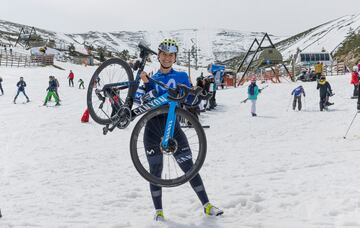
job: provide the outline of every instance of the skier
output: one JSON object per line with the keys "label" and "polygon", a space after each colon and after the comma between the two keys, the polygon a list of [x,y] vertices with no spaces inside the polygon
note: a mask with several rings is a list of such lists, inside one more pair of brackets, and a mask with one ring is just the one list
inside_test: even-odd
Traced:
{"label": "skier", "polygon": [[51,97],[54,96],[56,102],[56,106],[58,106],[60,105],[58,95],[57,97],[55,90],[56,92],[57,85],[55,79],[55,77],[53,76],[49,76],[49,87],[45,90],[48,91],[47,95],[45,99],[45,101],[43,105],[46,106],[47,102],[50,101]]}
{"label": "skier", "polygon": [[22,92],[26,98],[28,100],[25,102],[30,102],[29,97],[26,95],[25,90],[26,85],[27,87],[25,80],[24,82],[23,77],[20,77],[20,79],[17,83],[16,85],[18,88],[16,96],[15,95],[13,103],[16,104],[16,100],[20,92]]}
{"label": "skier", "polygon": [[82,86],[83,89],[85,89],[84,82],[81,78],[78,80],[79,84],[79,90]]}
{"label": "skier", "polygon": [[302,107],[301,97],[302,93],[305,98],[305,92],[302,86],[301,85],[299,86],[292,91],[291,95],[294,95],[293,106],[293,110],[295,110],[296,106],[297,102],[298,104],[298,110],[300,111]]}
{"label": "skier", "polygon": [[354,65],[352,73],[351,84],[355,85],[354,86],[353,97],[351,98],[356,98],[358,97],[359,83],[359,77],[358,68],[359,67],[355,66]]}
{"label": "skier", "polygon": [[2,84],[3,80],[1,76],[0,78],[0,90],[2,93],[3,96],[4,94],[4,90],[3,92]]}
{"label": "skier", "polygon": [[256,111],[256,102],[258,94],[261,92],[256,84],[256,77],[252,77],[251,79],[251,83],[248,87],[248,100],[250,100],[252,104],[251,107],[251,113],[253,117],[257,116]]}
{"label": "skier", "polygon": [[[186,73],[175,71],[172,67],[176,61],[176,57],[179,50],[178,46],[175,40],[171,39],[165,39],[160,44],[158,48],[158,60],[160,63],[160,70],[151,77],[168,85],[172,88],[175,88],[177,83],[185,84],[190,87],[190,82]],[[161,176],[163,161],[163,156],[159,145],[154,145],[154,142],[161,142],[161,134],[154,134],[153,128],[163,129],[166,122],[166,116],[158,116],[160,117],[150,119],[146,125],[143,139],[144,145],[146,151],[154,151],[154,153],[145,153],[148,159],[151,172],[157,176]],[[205,214],[211,216],[217,216],[222,214],[224,212],[210,203],[202,180],[198,173],[190,182],[191,185],[203,205]],[[150,189],[153,202],[156,211],[154,219],[157,221],[163,221],[164,217],[162,203],[162,188],[150,183]],[[180,131],[177,137],[178,147],[179,147],[176,153],[176,160],[178,161],[185,156],[191,156],[192,153],[188,144],[187,139],[181,128],[175,126],[175,131]],[[146,92],[150,92],[156,89],[156,96],[162,96],[166,91],[151,81],[148,80],[149,75],[145,72],[141,72],[141,78],[144,82]],[[183,163],[178,163],[181,169],[185,172],[193,167],[192,159],[186,159]]]}
{"label": "skier", "polygon": [[68,76],[69,82],[69,87],[74,87],[74,81],[73,83],[74,76],[74,74],[71,69],[70,72]]}
{"label": "skier", "polygon": [[320,103],[319,101],[320,107],[320,111],[323,111],[323,109],[327,110],[327,107],[334,104],[334,103],[329,102],[329,97],[333,95],[331,87],[328,81],[326,81],[326,77],[325,76],[321,76],[320,80],[319,80],[317,85],[317,89],[319,89],[320,95]]}

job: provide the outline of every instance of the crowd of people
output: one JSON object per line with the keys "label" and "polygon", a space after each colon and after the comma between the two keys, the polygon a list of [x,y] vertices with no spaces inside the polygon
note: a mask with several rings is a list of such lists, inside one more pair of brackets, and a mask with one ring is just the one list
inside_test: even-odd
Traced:
{"label": "crowd of people", "polygon": [[[49,85],[46,90],[47,92],[44,103],[43,104],[44,106],[54,97],[56,103],[54,104],[59,107],[61,101],[58,90],[60,86],[58,79],[55,76],[51,75],[49,77]],[[30,99],[25,90],[27,86],[27,84],[23,77],[21,76],[16,84],[17,90],[16,89],[16,94],[13,100],[13,103],[16,104],[17,99],[21,93],[26,99],[26,101],[22,103],[26,103],[30,102]],[[74,76],[75,78],[74,74],[71,69],[70,72],[67,78],[68,78],[69,82],[69,87],[74,87],[74,82],[73,84]],[[3,84],[4,79],[0,76],[0,88],[1,96],[4,95],[4,91]],[[85,83],[83,79],[79,78],[78,82],[79,84],[78,88],[81,89],[85,89]]]}
{"label": "crowd of people", "polygon": [[301,73],[297,78],[297,80],[300,80],[305,82],[308,81],[314,81],[319,80],[321,75],[323,74],[324,66],[322,62],[318,62],[314,65],[314,69],[310,69],[312,68],[310,66],[308,69],[304,69]]}
{"label": "crowd of people", "polygon": [[[315,70],[305,77],[299,79],[305,81],[309,81],[313,80],[317,81],[317,85],[316,89],[319,90],[319,107],[320,111],[328,110],[329,105],[330,106],[335,104],[329,100],[334,94],[330,84],[326,79],[326,77],[323,73],[323,63],[319,62],[315,64]],[[354,99],[358,99],[357,105],[357,109],[360,110],[360,92],[359,87],[360,75],[359,77],[360,69],[360,62],[357,66],[353,66],[351,74],[351,79],[350,83],[354,86],[352,98]],[[256,84],[256,79],[257,78],[253,77],[249,86],[248,87],[248,97],[245,101],[249,100],[252,102],[251,109],[251,116],[257,116],[256,111],[256,102],[258,95],[261,91]],[[300,85],[292,90],[291,95],[293,96],[292,109],[295,110],[301,111],[302,107],[302,103],[301,96],[305,97],[305,92],[304,87]],[[310,78],[309,75],[313,75]]]}

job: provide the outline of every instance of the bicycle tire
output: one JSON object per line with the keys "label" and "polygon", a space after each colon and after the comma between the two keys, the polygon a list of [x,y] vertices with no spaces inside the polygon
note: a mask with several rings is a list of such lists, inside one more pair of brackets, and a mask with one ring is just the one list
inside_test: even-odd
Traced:
{"label": "bicycle tire", "polygon": [[[118,58],[112,58],[105,61],[97,68],[92,77],[89,84],[87,94],[87,105],[90,115],[93,120],[99,124],[104,125],[110,124],[112,122],[109,116],[111,115],[110,111],[103,113],[99,111],[104,111],[96,107],[95,102],[98,97],[94,96],[96,87],[98,88],[97,80],[99,79],[103,84],[108,70],[111,74],[111,67],[115,72],[115,68],[123,71],[120,73],[113,73],[106,82],[107,83],[116,83],[125,81],[132,82],[134,81],[134,78],[132,70],[128,64],[124,61]],[[136,86],[132,85],[124,93],[125,99],[133,94],[135,87]],[[109,105],[106,100],[105,105]],[[102,80],[101,76],[105,77]]]}
{"label": "bicycle tire", "polygon": [[[151,183],[157,186],[164,187],[173,187],[178,186],[185,183],[193,178],[197,175],[203,164],[205,160],[207,148],[207,144],[206,137],[205,133],[199,122],[194,115],[180,108],[176,108],[176,116],[181,118],[185,118],[193,127],[188,129],[194,129],[195,132],[199,141],[199,147],[198,154],[195,161],[193,161],[192,168],[185,173],[181,176],[176,178],[170,179],[165,179],[157,177],[150,173],[150,171],[145,168],[140,159],[142,153],[146,153],[145,149],[138,149],[138,144],[142,145],[139,136],[141,130],[145,128],[147,121],[157,116],[167,114],[169,109],[168,106],[163,106],[147,113],[138,121],[134,128],[131,136],[130,145],[130,152],[132,161],[136,169],[142,177]],[[193,157],[194,152],[191,147],[191,157]],[[174,162],[175,166],[179,164],[175,158],[176,163]],[[164,154],[163,152],[162,158],[164,161]],[[161,173],[163,172],[163,168],[161,168]],[[159,146],[160,148],[160,141]]]}

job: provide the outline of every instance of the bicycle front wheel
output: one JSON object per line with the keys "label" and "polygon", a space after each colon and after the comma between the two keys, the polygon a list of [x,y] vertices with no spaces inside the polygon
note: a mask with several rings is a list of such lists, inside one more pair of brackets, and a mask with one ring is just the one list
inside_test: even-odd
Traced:
{"label": "bicycle front wheel", "polygon": [[[96,70],[91,78],[87,93],[87,104],[90,115],[94,121],[100,124],[104,125],[112,123],[111,117],[115,115],[120,107],[124,104],[126,99],[133,94],[135,88],[133,73],[129,65],[124,61],[118,58],[113,58],[107,60],[100,65]],[[120,86],[114,86],[104,90],[104,86],[113,83],[119,83],[122,82],[128,82],[128,85]]]}
{"label": "bicycle front wheel", "polygon": [[177,118],[173,137],[169,139],[169,145],[167,149],[162,148],[161,143],[164,134],[167,116],[169,110],[168,106],[164,106],[147,113],[138,121],[132,133],[130,143],[130,151],[132,160],[135,167],[141,176],[151,183],[158,186],[165,187],[174,187],[185,183],[193,178],[197,175],[203,164],[206,156],[207,146],[206,137],[202,127],[194,115],[180,108],[175,109]]}

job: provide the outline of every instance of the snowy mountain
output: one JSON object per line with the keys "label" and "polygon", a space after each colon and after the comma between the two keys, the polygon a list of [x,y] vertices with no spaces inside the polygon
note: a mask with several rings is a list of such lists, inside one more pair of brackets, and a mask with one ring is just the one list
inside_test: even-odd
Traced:
{"label": "snowy mountain", "polygon": [[328,22],[293,36],[278,43],[276,45],[282,53],[285,58],[286,58],[296,53],[297,47],[302,51],[311,52],[315,52],[320,51],[324,49],[329,52],[334,53],[341,44],[345,39],[348,34],[350,30],[356,31],[360,31],[360,14],[355,15],[350,15],[339,18]]}
{"label": "snowy mountain", "polygon": [[[66,49],[72,42],[77,50],[84,50],[83,44],[91,45],[95,47],[106,47],[107,50],[118,52],[127,49],[130,55],[136,55],[138,51],[137,45],[139,41],[144,40],[150,44],[151,48],[155,49],[160,40],[170,37],[175,38],[179,43],[181,50],[179,54],[178,63],[185,65],[189,56],[184,52],[191,50],[198,53],[198,65],[203,66],[215,61],[224,61],[238,56],[247,51],[254,39],[261,40],[264,34],[259,32],[246,32],[222,29],[205,30],[199,29],[187,29],[168,31],[140,31],[132,32],[128,31],[102,32],[90,31],[86,33],[70,34],[62,33],[36,28],[36,34],[40,35],[44,40],[54,40],[57,48]],[[282,53],[285,59],[296,53],[297,48],[303,51],[319,51],[323,49],[332,52],[337,49],[345,39],[350,30],[360,31],[360,14],[346,16],[333,20],[290,37],[276,36],[270,34],[272,40]],[[14,44],[18,36],[19,31],[24,27],[29,32],[31,27],[6,21],[0,20],[0,42]],[[195,65],[193,53],[192,58],[192,65]],[[264,42],[264,46],[269,45]]]}
{"label": "snowy mountain", "polygon": [[[91,31],[86,33],[72,34],[67,34],[51,31],[36,28],[36,34],[40,35],[45,40],[49,39],[55,41],[57,47],[62,49],[73,43],[77,49],[81,49],[84,43],[95,47],[106,47],[107,50],[119,52],[125,49],[129,51],[130,55],[136,55],[138,50],[137,45],[139,41],[144,40],[150,44],[151,48],[156,49],[160,40],[171,37],[176,39],[180,46],[179,63],[186,63],[188,56],[184,52],[189,50],[198,51],[198,65],[206,66],[208,64],[215,61],[222,61],[238,55],[247,50],[254,38],[260,39],[265,33],[255,32],[244,32],[232,30],[220,29],[207,30],[193,29],[187,29],[168,31],[143,31],[131,32],[127,31],[107,32],[101,32]],[[0,42],[5,43],[15,43],[21,28],[25,27],[29,32],[32,27],[0,20]],[[284,37],[274,36],[270,35],[274,42],[284,39]]]}

